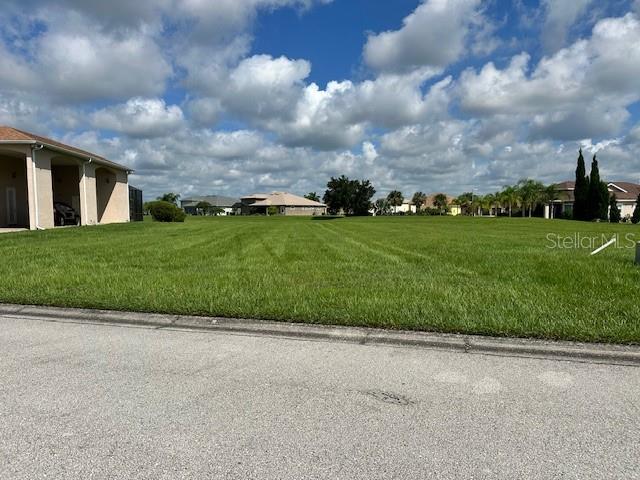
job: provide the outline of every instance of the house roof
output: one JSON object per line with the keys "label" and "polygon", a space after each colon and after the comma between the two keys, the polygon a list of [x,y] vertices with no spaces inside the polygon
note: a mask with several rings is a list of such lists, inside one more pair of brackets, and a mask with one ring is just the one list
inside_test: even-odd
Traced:
{"label": "house roof", "polygon": [[181,200],[182,207],[189,206],[195,206],[201,202],[206,202],[215,207],[231,207],[235,204],[239,202],[238,198],[229,197],[217,195],[213,195],[209,196],[197,196],[191,197]]}
{"label": "house roof", "polygon": [[75,156],[86,158],[90,158],[98,163],[104,164],[118,169],[132,171],[128,167],[111,161],[101,156],[57,141],[52,139],[28,132],[23,131],[12,127],[4,126],[0,126],[0,143],[21,143],[34,144],[39,143],[51,149],[65,152]]}
{"label": "house roof", "polygon": [[[616,195],[617,200],[622,201],[633,201],[635,202],[640,194],[640,185],[635,183],[620,181],[614,181],[607,184],[609,192]],[[565,181],[554,185],[559,193],[559,200],[564,201],[574,201],[575,181]]]}
{"label": "house roof", "polygon": [[[435,193],[427,196],[423,205],[429,208],[434,206],[434,201],[436,196],[440,194],[441,193]],[[450,195],[446,194],[445,194],[447,201],[447,205],[452,205],[455,199],[456,198]]]}
{"label": "house roof", "polygon": [[[313,201],[306,198],[285,192],[274,192],[265,198],[252,204],[252,206],[257,207],[279,206],[302,207],[325,207],[326,205],[322,203]],[[245,198],[252,198],[250,197],[242,197]]]}

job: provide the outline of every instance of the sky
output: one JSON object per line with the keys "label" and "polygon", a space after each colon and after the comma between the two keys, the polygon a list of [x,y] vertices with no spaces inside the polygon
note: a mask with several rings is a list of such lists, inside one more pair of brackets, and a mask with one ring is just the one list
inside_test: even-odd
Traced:
{"label": "sky", "polygon": [[219,194],[233,196],[270,191],[323,192],[331,175],[371,180],[379,197],[391,191],[459,194],[466,191],[492,192],[526,177],[549,183],[572,179],[579,147],[590,157],[597,153],[603,179],[640,182],[640,0],[190,0],[57,0],[4,0],[0,18],[0,123],[55,138],[103,156],[136,170],[129,183],[143,189],[146,199],[171,191],[187,196]]}

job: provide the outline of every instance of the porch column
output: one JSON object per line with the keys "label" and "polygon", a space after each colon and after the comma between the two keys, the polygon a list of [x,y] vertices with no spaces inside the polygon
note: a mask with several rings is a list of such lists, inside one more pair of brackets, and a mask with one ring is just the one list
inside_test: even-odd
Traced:
{"label": "porch column", "polygon": [[36,217],[37,219],[36,210],[36,192],[34,183],[33,166],[33,161],[31,153],[27,153],[25,159],[27,183],[27,192],[29,220],[29,226],[30,230],[35,230],[37,224]]}
{"label": "porch column", "polygon": [[80,205],[81,223],[83,226],[88,225],[97,225],[97,201],[96,190],[95,165],[91,162],[83,162],[83,164],[79,166],[79,183]]}

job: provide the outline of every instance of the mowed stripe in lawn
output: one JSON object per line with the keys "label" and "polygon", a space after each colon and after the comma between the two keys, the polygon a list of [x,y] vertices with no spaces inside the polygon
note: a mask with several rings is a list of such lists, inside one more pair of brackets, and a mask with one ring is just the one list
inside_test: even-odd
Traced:
{"label": "mowed stripe in lawn", "polygon": [[593,258],[586,249],[549,249],[547,235],[622,235],[640,232],[635,226],[519,219],[412,217],[336,219],[238,217],[234,218],[188,218],[184,224],[145,223],[0,235],[0,279],[0,300],[8,302],[230,316],[398,328],[598,341],[640,342],[640,268],[633,265],[633,249],[608,249]]}

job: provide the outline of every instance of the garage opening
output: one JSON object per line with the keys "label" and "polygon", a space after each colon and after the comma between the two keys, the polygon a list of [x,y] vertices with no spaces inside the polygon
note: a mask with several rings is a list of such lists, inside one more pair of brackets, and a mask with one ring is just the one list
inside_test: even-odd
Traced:
{"label": "garage opening", "polygon": [[116,184],[116,174],[109,169],[100,167],[96,169],[95,177],[96,181],[97,212],[98,216],[98,223],[102,223],[104,221],[109,221],[113,214],[110,210],[113,210],[113,194]]}
{"label": "garage opening", "polygon": [[51,162],[51,167],[53,198],[54,223],[56,226],[79,225],[81,216],[80,193],[80,168],[76,161],[71,159],[55,158]]}
{"label": "garage opening", "polygon": [[29,228],[29,214],[26,163],[25,157],[0,152],[0,227],[23,228]]}

